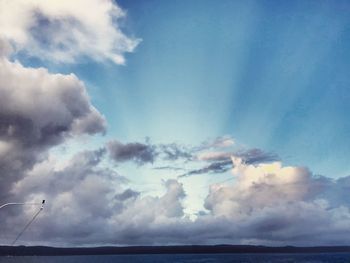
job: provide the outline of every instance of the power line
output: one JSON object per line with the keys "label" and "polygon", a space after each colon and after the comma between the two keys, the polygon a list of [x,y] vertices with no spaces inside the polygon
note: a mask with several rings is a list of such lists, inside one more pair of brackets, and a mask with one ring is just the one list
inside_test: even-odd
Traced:
{"label": "power line", "polygon": [[0,209],[6,207],[6,206],[17,205],[41,205],[46,202],[43,200],[43,203],[6,203],[0,206]]}

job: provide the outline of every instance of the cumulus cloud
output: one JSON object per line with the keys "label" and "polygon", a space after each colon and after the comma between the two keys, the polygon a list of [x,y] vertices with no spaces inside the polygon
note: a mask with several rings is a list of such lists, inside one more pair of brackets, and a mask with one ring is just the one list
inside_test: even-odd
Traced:
{"label": "cumulus cloud", "polygon": [[105,128],[105,119],[91,104],[84,84],[73,75],[51,74],[44,68],[35,69],[23,67],[19,62],[11,62],[3,57],[0,61],[0,110],[0,149],[1,197],[5,197],[8,193],[12,183],[24,176],[24,172],[29,169],[38,161],[43,159],[50,148],[61,143],[66,139],[77,135],[104,132]]}
{"label": "cumulus cloud", "polygon": [[13,49],[11,45],[8,41],[4,41],[6,40],[0,38],[0,58],[8,57],[13,51]]}
{"label": "cumulus cloud", "polygon": [[14,51],[22,51],[29,55],[58,62],[74,62],[81,57],[89,57],[98,61],[109,60],[117,64],[125,64],[124,54],[126,52],[132,52],[140,41],[139,39],[128,37],[121,30],[119,21],[125,17],[125,13],[113,0],[100,0],[52,1],[28,0],[16,0],[12,1],[0,0],[0,53],[11,53],[11,48]]}
{"label": "cumulus cloud", "polygon": [[[68,239],[84,236],[87,237],[89,231],[98,231],[99,226],[94,223],[107,220],[117,208],[115,203],[110,202],[115,192],[121,191],[121,186],[127,182],[126,179],[110,169],[98,167],[105,153],[104,149],[103,150],[90,151],[82,152],[73,157],[64,167],[58,167],[55,160],[47,160],[35,165],[22,180],[18,181],[12,191],[16,197],[21,197],[25,200],[34,200],[47,199],[49,205],[45,209],[38,224],[34,225],[34,232],[39,231],[41,238],[54,240],[63,235]],[[23,219],[30,217],[35,208],[30,208],[21,213],[17,213],[15,217],[6,226],[7,233],[12,233],[16,229],[20,229]]]}
{"label": "cumulus cloud", "polygon": [[[77,154],[64,165],[57,165],[56,160],[49,160],[35,165],[28,175],[16,184],[13,190],[16,195],[26,197],[27,200],[37,200],[43,198],[47,198],[47,205],[45,209],[27,234],[27,238],[32,241],[43,240],[52,244],[101,244],[105,243],[134,244],[148,242],[155,236],[159,226],[173,224],[183,217],[184,213],[182,201],[186,196],[181,183],[175,180],[168,180],[163,182],[165,190],[164,194],[156,197],[148,196],[143,196],[138,192],[128,187],[128,180],[124,177],[102,165],[102,161],[106,151],[102,149],[94,151],[86,151]],[[18,210],[12,214],[7,214],[7,220],[3,227],[3,233],[10,239],[12,234],[24,224],[24,220],[29,218],[35,212],[35,208],[27,208],[21,214]],[[22,240],[26,241],[26,234]],[[149,235],[143,236],[146,231]]]}
{"label": "cumulus cloud", "polygon": [[[212,184],[204,203],[206,211],[198,211],[196,219],[191,220],[186,216],[184,202],[187,197],[182,185],[176,180],[163,181],[164,193],[153,196],[141,193],[131,188],[126,178],[102,165],[107,152],[103,149],[98,150],[82,152],[76,155],[63,166],[55,164],[55,160],[48,160],[34,166],[25,178],[16,183],[14,190],[16,194],[22,194],[33,200],[48,198],[48,204],[44,211],[23,237],[21,242],[34,244],[41,241],[53,245],[90,245],[107,244],[130,245],[145,244],[149,245],[182,244],[206,244],[229,243],[239,244],[250,243],[270,245],[320,245],[345,244],[349,242],[350,211],[347,192],[350,190],[349,177],[333,180],[329,178],[313,175],[306,167],[284,167],[281,162],[248,164],[238,157],[233,157],[233,181],[229,184]],[[13,211],[6,216],[0,215],[4,221],[3,237],[11,238],[11,233],[25,223],[23,218],[29,218],[35,211],[30,207],[21,212]]]}
{"label": "cumulus cloud", "polygon": [[[311,197],[318,188],[316,184],[309,184],[314,182],[311,178],[311,174],[306,168],[294,167],[282,167],[281,163],[261,164],[257,166],[244,164],[240,158],[233,158],[234,167],[233,170],[234,175],[237,175],[236,182],[232,188],[226,188],[212,189],[213,194],[207,199],[206,206],[216,214],[221,215],[230,215],[230,212],[237,216],[237,211],[243,215],[248,216],[253,208],[258,208],[267,204],[273,206],[277,203],[282,202],[286,203],[290,201],[297,201],[304,200],[310,193]],[[236,201],[237,206],[233,205],[228,210],[227,202],[220,202],[221,197],[232,203]],[[247,213],[241,212],[246,210]],[[238,210],[231,210],[235,208]]]}
{"label": "cumulus cloud", "polygon": [[323,177],[314,177],[306,167],[283,167],[280,162],[254,165],[245,163],[239,158],[233,158],[234,167],[232,172],[236,178],[234,184],[230,186],[212,185],[208,196],[205,202],[205,206],[210,212],[210,216],[221,217],[240,228],[232,233],[244,240],[249,240],[256,243],[309,245],[316,244],[344,244],[349,241],[348,236],[349,232],[350,216],[349,204],[335,204],[332,198],[329,198],[329,192],[336,196],[340,194],[336,189],[340,188],[341,181],[348,180],[348,178],[333,180]]}
{"label": "cumulus cloud", "polygon": [[[92,134],[103,131],[105,126],[105,120],[91,104],[84,85],[74,74],[67,75],[57,74],[51,74],[44,68],[35,69],[31,68],[26,68],[17,62],[13,63],[3,58],[0,62],[0,77],[2,81],[0,85],[0,109],[4,121],[1,123],[7,122],[7,126],[9,139],[14,136],[21,137],[22,140],[26,140],[26,145],[55,144],[60,140],[60,136],[71,134],[78,134],[87,133]],[[23,130],[30,126],[37,126],[30,130]]]}

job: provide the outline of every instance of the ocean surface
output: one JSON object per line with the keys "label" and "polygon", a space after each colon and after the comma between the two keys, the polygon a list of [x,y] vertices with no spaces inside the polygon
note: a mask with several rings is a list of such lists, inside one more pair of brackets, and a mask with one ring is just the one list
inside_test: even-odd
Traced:
{"label": "ocean surface", "polygon": [[321,253],[317,254],[173,254],[151,255],[116,255],[70,256],[30,256],[0,257],[0,263],[44,263],[48,262],[57,263],[108,263],[127,263],[131,262],[144,263],[170,263],[174,262],[183,263],[196,263],[194,262],[207,263],[219,262],[228,263],[234,262],[259,263],[290,263],[294,262],[309,263],[350,263],[350,253]]}

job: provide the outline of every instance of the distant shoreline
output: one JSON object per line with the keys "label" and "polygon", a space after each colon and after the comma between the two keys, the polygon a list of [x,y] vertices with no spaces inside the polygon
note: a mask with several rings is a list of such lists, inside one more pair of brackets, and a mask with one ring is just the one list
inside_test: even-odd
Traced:
{"label": "distant shoreline", "polygon": [[327,246],[305,247],[286,246],[282,247],[253,246],[249,245],[214,245],[210,246],[194,245],[190,246],[146,246],[104,247],[58,247],[36,246],[0,246],[0,256],[53,256],[76,255],[111,255],[134,254],[204,254],[241,253],[291,253],[342,253],[346,252],[350,254],[350,246]]}

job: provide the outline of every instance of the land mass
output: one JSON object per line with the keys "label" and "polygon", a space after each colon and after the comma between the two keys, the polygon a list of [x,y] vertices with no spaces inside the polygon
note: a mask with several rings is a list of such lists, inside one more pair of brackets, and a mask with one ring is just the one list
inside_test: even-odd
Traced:
{"label": "land mass", "polygon": [[210,246],[196,245],[192,245],[188,246],[136,246],[114,247],[111,246],[107,247],[59,247],[37,246],[0,246],[0,256],[31,256],[35,255],[40,256],[81,255],[101,255],[124,254],[199,254],[238,253],[333,253],[346,252],[350,253],[350,246],[328,246],[306,247],[298,247],[292,246],[276,247],[241,245],[214,245]]}

